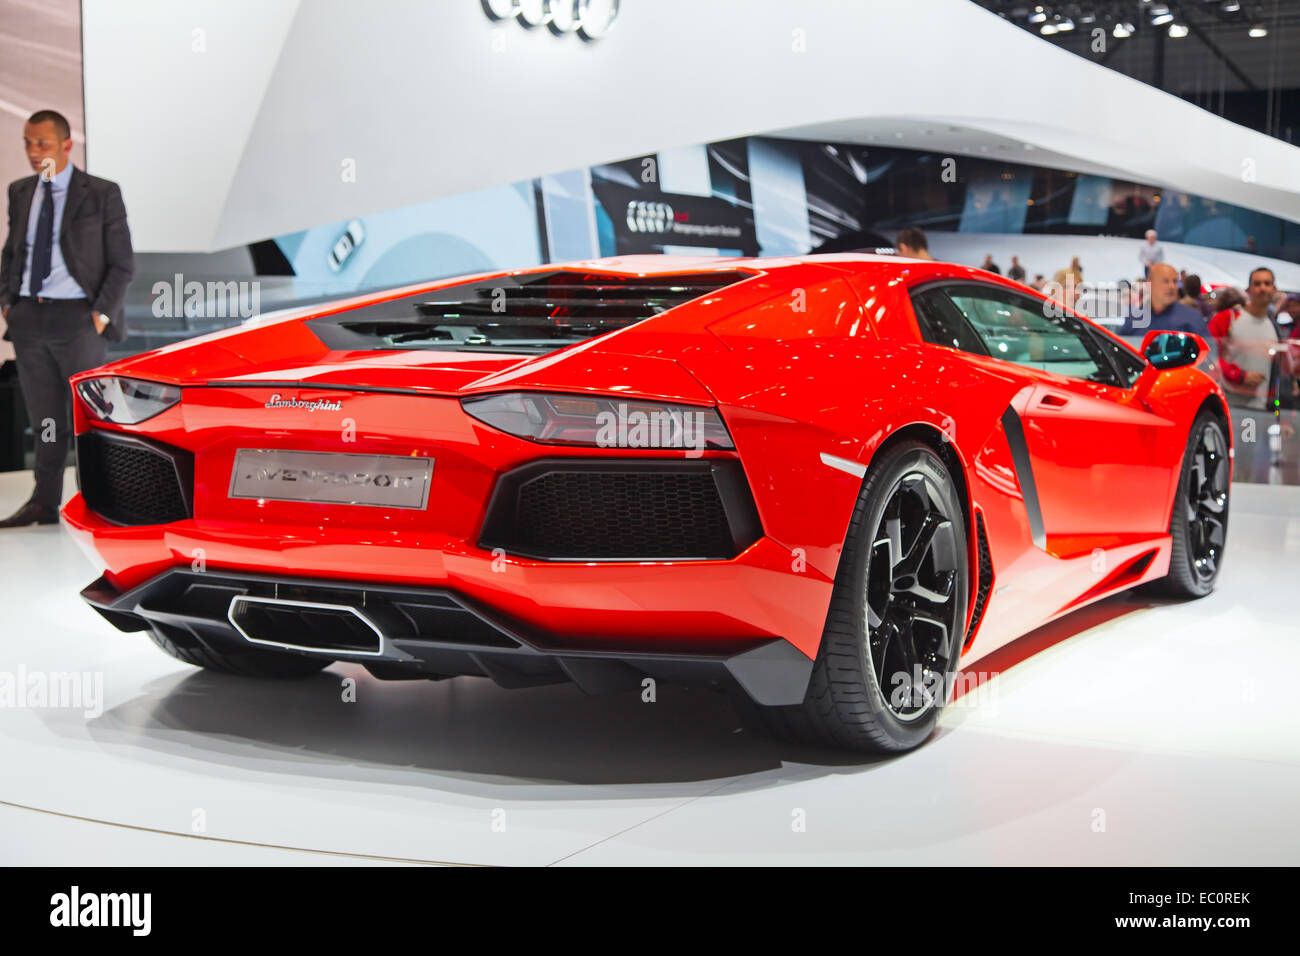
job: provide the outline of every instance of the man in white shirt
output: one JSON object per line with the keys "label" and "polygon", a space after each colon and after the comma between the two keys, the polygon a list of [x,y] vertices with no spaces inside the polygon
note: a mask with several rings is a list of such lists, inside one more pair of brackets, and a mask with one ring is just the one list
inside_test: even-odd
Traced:
{"label": "man in white shirt", "polygon": [[1148,229],[1145,234],[1145,243],[1139,248],[1138,257],[1144,268],[1144,276],[1149,278],[1151,266],[1164,261],[1164,249],[1157,241],[1158,233],[1153,229]]}
{"label": "man in white shirt", "polygon": [[1252,271],[1247,292],[1247,301],[1244,305],[1216,313],[1209,325],[1209,332],[1219,345],[1222,384],[1231,402],[1251,408],[1263,409],[1267,406],[1268,391],[1274,360],[1270,352],[1275,351],[1282,337],[1271,311],[1271,305],[1275,290],[1273,272],[1265,266]]}

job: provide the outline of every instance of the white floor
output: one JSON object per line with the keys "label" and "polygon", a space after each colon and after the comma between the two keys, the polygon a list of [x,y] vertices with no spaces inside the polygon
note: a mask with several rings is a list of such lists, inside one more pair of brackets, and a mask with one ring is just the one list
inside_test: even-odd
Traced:
{"label": "white floor", "polygon": [[[633,695],[591,699],[569,686],[507,692],[482,679],[386,683],[340,665],[307,682],[262,682],[207,674],[169,659],[142,634],[120,634],[82,604],[76,592],[98,574],[59,527],[0,531],[0,673],[87,672],[102,679],[102,710],[0,705],[0,864],[365,864],[393,862],[487,864],[783,863],[792,864],[1300,864],[1300,700],[1293,683],[1300,666],[1300,488],[1234,485],[1228,558],[1218,592],[1195,604],[1159,606],[1140,596],[1113,599],[1037,633],[1025,643],[1050,645],[1013,665],[952,707],[931,743],[903,758],[871,762],[789,748],[743,731],[723,695],[663,687],[652,705]],[[30,475],[0,474],[0,515],[26,499]],[[357,702],[341,702],[342,678],[356,678]]]}

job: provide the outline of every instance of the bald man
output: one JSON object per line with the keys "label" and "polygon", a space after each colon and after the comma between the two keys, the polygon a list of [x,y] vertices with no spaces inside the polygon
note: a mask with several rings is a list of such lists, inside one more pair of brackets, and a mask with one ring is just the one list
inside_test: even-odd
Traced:
{"label": "bald man", "polygon": [[1155,263],[1150,266],[1149,289],[1143,308],[1131,311],[1125,321],[1120,333],[1126,335],[1143,335],[1150,330],[1196,333],[1204,338],[1208,333],[1207,324],[1200,311],[1178,301],[1180,296],[1177,271],[1172,265],[1165,263]]}

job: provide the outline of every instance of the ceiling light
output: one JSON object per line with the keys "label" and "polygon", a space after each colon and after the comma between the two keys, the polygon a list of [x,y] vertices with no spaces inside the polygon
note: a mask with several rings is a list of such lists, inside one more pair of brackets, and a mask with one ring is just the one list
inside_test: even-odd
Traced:
{"label": "ceiling light", "polygon": [[1113,35],[1116,38],[1127,38],[1133,35],[1134,29],[1133,24],[1128,22],[1119,22],[1114,26]]}
{"label": "ceiling light", "polygon": [[1043,24],[1040,30],[1041,34],[1045,36],[1055,35],[1058,31],[1057,27],[1054,23],[1048,22]]}
{"label": "ceiling light", "polygon": [[1174,19],[1174,15],[1170,13],[1164,13],[1152,17],[1151,23],[1155,26],[1160,26],[1172,22]]}
{"label": "ceiling light", "polygon": [[1171,38],[1185,38],[1189,33],[1189,28],[1185,25],[1177,23],[1172,23],[1169,28],[1168,35]]}
{"label": "ceiling light", "polygon": [[1061,32],[1066,32],[1074,30],[1075,26],[1074,22],[1070,18],[1066,18],[1057,23],[1057,30]]}
{"label": "ceiling light", "polygon": [[1222,11],[1229,13],[1237,13],[1240,9],[1240,3],[1236,0],[1227,0],[1222,6]]}
{"label": "ceiling light", "polygon": [[1249,37],[1254,38],[1260,38],[1268,36],[1268,29],[1262,24],[1256,24],[1251,26],[1248,32]]}
{"label": "ceiling light", "polygon": [[1044,22],[1047,18],[1047,15],[1042,7],[1040,6],[1034,8],[1034,12],[1029,15],[1028,22],[1032,24],[1036,24]]}

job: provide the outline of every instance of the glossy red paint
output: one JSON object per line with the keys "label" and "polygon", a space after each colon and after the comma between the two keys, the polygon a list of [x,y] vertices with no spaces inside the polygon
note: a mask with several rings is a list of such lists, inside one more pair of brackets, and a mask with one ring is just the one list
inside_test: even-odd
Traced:
{"label": "glossy red paint", "polygon": [[[782,638],[811,658],[817,650],[860,475],[887,444],[904,436],[924,438],[949,455],[969,507],[970,566],[976,568],[975,514],[982,515],[996,581],[966,662],[1076,608],[1166,572],[1170,558],[1169,517],[1189,426],[1204,403],[1224,403],[1216,384],[1198,369],[1146,370],[1129,390],[1076,380],[921,341],[908,290],[935,279],[962,279],[1037,295],[998,276],[950,264],[847,255],[758,260],[637,257],[576,264],[571,268],[629,276],[740,270],[750,278],[619,331],[540,357],[431,351],[330,351],[304,321],[395,296],[365,297],[145,353],[75,377],[115,374],[182,386],[182,402],[135,427],[92,424],[78,402],[75,428],[128,432],[194,452],[194,518],[163,525],[118,527],[91,511],[79,494],[63,510],[67,526],[121,591],[201,557],[208,568],[452,589],[556,646],[719,652],[758,638]],[[521,390],[598,394],[717,407],[732,436],[736,451],[705,454],[741,462],[761,518],[763,537],[737,557],[727,561],[545,562],[495,555],[477,545],[491,491],[502,472],[540,457],[681,457],[682,453],[544,446],[512,437],[470,418],[459,405],[464,396]],[[236,449],[269,448],[428,457],[434,462],[429,506],[421,511],[247,500],[228,496]],[[1022,420],[1043,517],[1044,542],[1036,542],[1002,415],[1010,406]],[[266,407],[274,394],[341,401],[340,413]],[[439,288],[442,283],[399,290],[400,295]]]}

